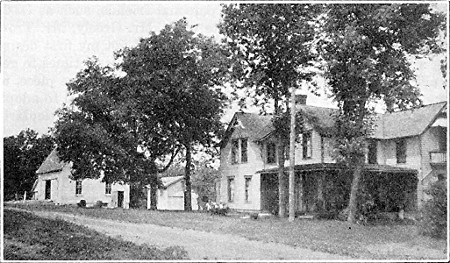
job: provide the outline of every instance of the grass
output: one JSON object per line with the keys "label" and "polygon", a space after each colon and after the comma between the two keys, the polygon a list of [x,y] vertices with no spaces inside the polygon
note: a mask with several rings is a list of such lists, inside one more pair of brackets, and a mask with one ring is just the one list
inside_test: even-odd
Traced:
{"label": "grass", "polygon": [[81,226],[66,222],[62,220],[54,220],[37,217],[27,212],[4,210],[4,258],[7,260],[164,260],[187,259],[187,252],[181,248],[177,247],[172,247],[162,250],[156,248],[143,245],[137,245],[133,243],[113,238],[107,236]]}
{"label": "grass", "polygon": [[[383,250],[386,244],[398,244],[405,248],[418,247],[443,251],[446,249],[446,241],[434,239],[419,235],[415,225],[384,225],[374,226],[352,225],[345,222],[333,220],[297,220],[291,223],[284,219],[274,218],[253,220],[227,216],[212,216],[206,213],[190,212],[169,212],[132,209],[127,210],[117,209],[83,209],[66,206],[53,206],[25,205],[21,208],[41,210],[48,210],[100,218],[138,223],[146,223],[179,228],[199,230],[208,232],[225,233],[244,237],[265,242],[274,242],[325,252],[358,258],[383,259],[404,259],[409,257],[401,252],[387,255]],[[423,255],[424,260],[428,257]],[[375,248],[379,245],[380,249]],[[372,249],[368,249],[369,245]]]}

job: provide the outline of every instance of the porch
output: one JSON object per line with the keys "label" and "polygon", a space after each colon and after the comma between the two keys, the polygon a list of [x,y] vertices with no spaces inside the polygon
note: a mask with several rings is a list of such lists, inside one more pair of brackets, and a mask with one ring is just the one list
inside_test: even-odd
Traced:
{"label": "porch", "polygon": [[[295,212],[298,214],[309,213],[313,213],[321,211],[339,211],[343,209],[347,206],[350,193],[353,172],[346,167],[342,165],[334,163],[320,163],[316,164],[295,165],[295,189],[294,193],[295,197]],[[397,211],[401,207],[408,211],[415,210],[417,197],[417,171],[413,169],[402,168],[383,165],[366,164],[364,168],[360,184],[360,190],[358,196],[359,203],[363,203],[369,201],[373,202],[378,211],[389,212]],[[268,169],[257,172],[261,174],[261,210],[277,214],[279,205],[278,202],[278,182],[277,169]],[[285,167],[286,189],[286,193],[288,193],[288,177],[287,175],[289,167]]]}

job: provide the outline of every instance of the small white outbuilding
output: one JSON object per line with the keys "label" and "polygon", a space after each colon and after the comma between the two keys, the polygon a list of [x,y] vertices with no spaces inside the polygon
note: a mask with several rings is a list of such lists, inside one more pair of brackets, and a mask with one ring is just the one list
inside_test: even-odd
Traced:
{"label": "small white outbuilding", "polygon": [[[184,210],[184,201],[185,181],[184,176],[174,176],[172,177],[165,177],[161,178],[162,184],[162,188],[158,189],[156,194],[157,198],[157,210]],[[197,210],[199,209],[197,200],[199,196],[193,191],[191,191],[191,200],[192,210]],[[150,187],[147,187],[147,209],[150,209],[151,205],[151,191]]]}

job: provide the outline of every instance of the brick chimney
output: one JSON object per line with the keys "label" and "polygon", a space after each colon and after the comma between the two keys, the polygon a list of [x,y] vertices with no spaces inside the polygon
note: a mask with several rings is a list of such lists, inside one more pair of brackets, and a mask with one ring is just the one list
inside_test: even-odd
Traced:
{"label": "brick chimney", "polygon": [[296,105],[306,105],[307,95],[300,94],[296,94],[295,97],[295,101]]}

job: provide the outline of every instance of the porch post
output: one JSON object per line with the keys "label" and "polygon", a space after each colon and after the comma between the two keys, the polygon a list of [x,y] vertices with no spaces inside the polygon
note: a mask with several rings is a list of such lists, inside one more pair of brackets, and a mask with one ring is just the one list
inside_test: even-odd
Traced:
{"label": "porch post", "polygon": [[303,212],[304,208],[303,207],[303,174],[301,173],[299,174],[298,187],[298,198],[299,196],[298,203],[298,207],[300,212]]}

